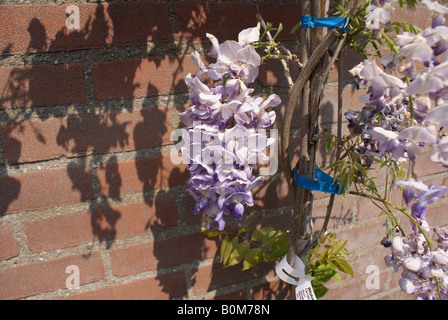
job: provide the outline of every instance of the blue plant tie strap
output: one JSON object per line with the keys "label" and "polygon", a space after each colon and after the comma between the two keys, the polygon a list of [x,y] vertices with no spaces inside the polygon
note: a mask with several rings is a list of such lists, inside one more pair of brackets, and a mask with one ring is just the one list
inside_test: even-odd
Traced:
{"label": "blue plant tie strap", "polygon": [[339,183],[333,183],[333,178],[321,170],[316,168],[315,176],[317,180],[313,180],[300,176],[297,171],[297,168],[294,168],[293,172],[294,178],[297,184],[301,187],[305,189],[319,191],[327,193],[331,193],[340,195],[343,191],[343,185],[339,191]]}
{"label": "blue plant tie strap", "polygon": [[326,27],[330,29],[335,28],[339,28],[344,32],[346,32],[350,20],[348,18],[342,17],[333,17],[315,18],[310,15],[306,15],[308,16],[302,16],[301,19],[302,23],[301,27],[303,28],[307,28]]}

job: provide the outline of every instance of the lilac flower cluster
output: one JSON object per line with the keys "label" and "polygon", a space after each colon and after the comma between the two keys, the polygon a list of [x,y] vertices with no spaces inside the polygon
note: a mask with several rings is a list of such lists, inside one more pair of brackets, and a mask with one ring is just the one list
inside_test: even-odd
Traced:
{"label": "lilac flower cluster", "polygon": [[[425,236],[415,224],[412,224],[413,232],[406,236],[402,236],[396,235],[393,239],[391,245],[391,254],[385,257],[386,266],[393,267],[396,273],[400,267],[404,269],[398,282],[403,292],[410,294],[419,293],[417,299],[426,300],[432,300],[438,298],[439,289],[443,299],[448,299],[448,275],[445,274],[448,269],[448,230],[437,227],[434,230],[431,241],[431,248]],[[407,206],[413,201],[411,209],[412,215],[416,221],[422,228],[426,234],[432,231],[425,218],[428,204],[432,203],[443,196],[447,188],[443,186],[432,184],[429,187],[420,181],[416,181],[413,179],[407,179],[409,180],[396,182],[395,185],[404,185],[403,197]]]}
{"label": "lilac flower cluster", "polygon": [[[184,112],[180,114],[180,119],[187,127],[183,132],[184,147],[181,152],[190,160],[187,167],[191,175],[187,182],[190,193],[197,202],[193,214],[205,212],[211,219],[210,228],[218,227],[222,231],[225,226],[225,215],[241,221],[246,206],[254,206],[252,190],[263,182],[263,176],[255,177],[252,171],[258,162],[267,160],[263,150],[273,143],[272,138],[266,138],[266,129],[272,125],[276,117],[276,112],[269,109],[278,106],[281,102],[280,98],[274,94],[265,99],[250,94],[255,90],[247,87],[257,79],[260,57],[251,43],[259,40],[259,29],[255,27],[239,32],[238,41],[226,41],[220,44],[214,35],[206,34],[213,46],[207,54],[217,61],[207,66],[201,59],[199,53],[195,52],[191,55],[194,62],[200,69],[196,74],[189,74],[186,78],[186,84],[191,89],[190,98],[191,106]],[[212,79],[212,87],[205,84]]]}
{"label": "lilac flower cluster", "polygon": [[[444,128],[448,122],[448,103],[445,99],[448,92],[448,27],[444,26],[445,20],[443,14],[448,13],[448,9],[436,2],[422,1],[428,8],[436,13],[433,18],[432,25],[418,34],[411,34],[407,32],[397,35],[397,53],[392,52],[382,57],[380,61],[382,68],[372,61],[366,60],[349,70],[359,84],[370,85],[368,93],[360,98],[367,105],[360,111],[350,111],[345,114],[349,123],[348,127],[353,134],[359,134],[362,139],[362,143],[357,150],[363,154],[367,165],[371,164],[373,157],[390,156],[390,159],[399,161],[408,159],[415,163],[417,154],[424,149],[432,150],[431,160],[448,168],[448,142]],[[378,29],[381,25],[389,22],[394,0],[380,1],[366,17],[368,25],[373,29]],[[424,64],[424,72],[417,73],[416,63]]]}
{"label": "lilac flower cluster", "polygon": [[[357,146],[357,151],[364,156],[365,162],[369,167],[374,157],[382,158],[386,157],[396,161],[409,160],[416,164],[418,154],[423,150],[431,150],[431,159],[438,164],[448,168],[448,137],[445,132],[448,122],[448,103],[446,99],[448,91],[448,29],[444,15],[448,13],[448,8],[435,1],[423,0],[420,2],[434,13],[431,26],[416,34],[407,32],[398,35],[394,50],[380,59],[381,68],[375,61],[365,60],[350,70],[358,85],[369,86],[369,91],[360,99],[365,105],[361,111],[350,111],[345,114],[349,123],[348,127],[353,135],[359,135],[361,143]],[[426,219],[429,205],[445,195],[447,187],[433,184],[428,186],[420,181],[409,179],[394,183],[394,186],[402,186],[404,203],[410,210],[412,218],[412,232],[406,236],[397,229],[393,239],[385,238],[381,243],[387,247],[391,247],[391,254],[385,257],[386,265],[393,267],[397,271],[402,268],[401,278],[398,282],[403,292],[411,294],[418,293],[418,299],[435,299],[440,297],[448,300],[448,230],[437,227],[431,229]],[[397,0],[377,0],[366,17],[366,27],[381,37],[384,31],[383,27],[389,24]]]}

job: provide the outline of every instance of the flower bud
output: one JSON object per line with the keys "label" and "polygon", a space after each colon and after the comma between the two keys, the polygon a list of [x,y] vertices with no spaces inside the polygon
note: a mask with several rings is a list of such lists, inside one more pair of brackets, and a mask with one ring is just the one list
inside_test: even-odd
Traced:
{"label": "flower bud", "polygon": [[403,262],[403,266],[409,270],[413,272],[418,272],[420,269],[422,265],[422,261],[420,259],[413,257],[408,257],[410,258],[406,258]]}
{"label": "flower bud", "polygon": [[439,251],[434,251],[431,256],[432,260],[433,261],[439,264],[443,265],[447,265],[448,263],[448,254],[441,250],[437,250]]}
{"label": "flower bud", "polygon": [[414,282],[410,280],[405,278],[402,278],[398,280],[398,283],[403,292],[407,293],[408,294],[412,294],[416,292],[417,291],[417,287],[415,286]]}
{"label": "flower bud", "polygon": [[403,242],[401,237],[397,236],[398,237],[394,237],[392,243],[392,249],[397,253],[404,253],[403,246]]}

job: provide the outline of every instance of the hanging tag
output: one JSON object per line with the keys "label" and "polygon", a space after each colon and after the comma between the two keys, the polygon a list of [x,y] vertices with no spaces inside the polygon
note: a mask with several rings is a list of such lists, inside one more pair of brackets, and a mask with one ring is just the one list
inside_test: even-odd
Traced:
{"label": "hanging tag", "polygon": [[291,267],[287,261],[285,256],[277,265],[275,269],[276,273],[283,281],[296,286],[300,285],[304,281],[310,282],[315,278],[305,274],[305,267],[303,263],[299,257],[295,254],[294,263],[294,267]]}
{"label": "hanging tag", "polygon": [[311,281],[300,281],[299,285],[295,288],[296,300],[317,300],[312,287]]}

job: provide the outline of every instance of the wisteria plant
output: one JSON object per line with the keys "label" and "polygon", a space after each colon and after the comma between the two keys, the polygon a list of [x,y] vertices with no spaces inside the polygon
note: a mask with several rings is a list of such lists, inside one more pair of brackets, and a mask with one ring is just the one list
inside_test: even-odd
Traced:
{"label": "wisteria plant", "polygon": [[[243,269],[248,269],[263,261],[278,261],[292,250],[304,260],[308,274],[314,276],[313,287],[317,297],[323,296],[328,290],[324,285],[331,278],[339,279],[337,270],[353,276],[353,271],[347,262],[346,242],[338,239],[324,227],[320,232],[311,232],[303,247],[297,246],[297,233],[266,227],[253,230],[241,226],[233,233],[225,228],[227,218],[241,222],[245,210],[254,205],[252,190],[263,183],[264,177],[253,174],[257,163],[266,163],[269,159],[264,150],[277,143],[276,137],[268,137],[265,130],[274,124],[276,113],[271,109],[281,104],[280,98],[274,93],[265,99],[256,95],[250,86],[257,78],[260,65],[265,59],[281,59],[291,85],[290,96],[282,129],[283,137],[289,137],[290,118],[306,82],[319,62],[331,48],[334,55],[318,82],[316,113],[328,72],[343,47],[354,47],[366,59],[350,70],[357,87],[367,88],[367,93],[361,97],[362,108],[345,113],[350,135],[332,135],[321,141],[318,132],[308,140],[324,144],[327,153],[335,155],[330,165],[323,169],[333,176],[343,197],[349,194],[370,199],[386,219],[385,233],[378,240],[383,246],[391,248],[391,254],[385,257],[386,265],[402,271],[399,285],[404,292],[410,294],[418,293],[418,299],[448,299],[448,230],[428,224],[426,217],[431,211],[431,204],[444,196],[447,187],[433,184],[427,186],[416,176],[413,169],[423,152],[430,152],[432,161],[443,167],[448,167],[448,138],[445,128],[448,124],[448,28],[443,14],[448,14],[448,7],[431,0],[381,0],[377,1],[343,1],[333,13],[351,20],[346,33],[334,29],[325,37],[306,62],[298,60],[275,39],[283,27],[274,28],[259,16],[259,25],[240,31],[237,41],[229,40],[220,43],[214,35],[206,34],[212,44],[208,55],[217,62],[206,65],[196,51],[191,56],[200,71],[187,76],[186,82],[191,91],[189,108],[179,116],[186,127],[183,132],[184,146],[181,151],[189,159],[188,169],[191,175],[187,182],[190,193],[197,202],[193,214],[205,214],[211,218],[210,228],[202,233],[209,237],[221,237],[221,262],[228,267],[243,262]],[[433,13],[431,25],[424,30],[405,22],[391,22],[392,11],[408,5],[412,10],[417,5],[423,5]],[[296,82],[291,81],[286,62],[294,59],[302,69]],[[384,171],[386,177],[385,190],[380,192],[377,187],[373,168]],[[399,188],[404,196],[400,206],[389,199],[393,188]],[[413,227],[408,234],[400,223],[399,215],[405,215]],[[288,170],[286,174],[291,192],[298,189]],[[283,142],[282,156],[288,169],[287,143]],[[308,214],[298,206],[298,217]],[[292,194],[293,206],[297,205],[294,191]],[[330,204],[326,220],[332,215]]]}

